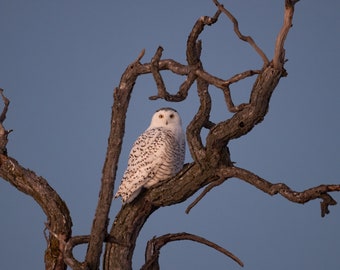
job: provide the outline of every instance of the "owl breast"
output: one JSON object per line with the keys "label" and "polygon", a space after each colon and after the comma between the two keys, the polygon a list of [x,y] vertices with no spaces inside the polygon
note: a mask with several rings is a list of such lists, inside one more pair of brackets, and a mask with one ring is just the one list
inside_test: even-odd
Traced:
{"label": "owl breast", "polygon": [[168,108],[166,108],[156,112],[151,123],[149,128],[137,138],[132,148],[129,156],[127,168],[123,176],[121,184],[114,198],[121,196],[123,203],[128,203],[133,201],[138,195],[143,187],[148,188],[166,179],[170,178],[180,171],[183,166],[185,154],[185,140],[181,125],[181,121],[177,112]]}
{"label": "owl breast", "polygon": [[181,138],[176,138],[175,134],[170,130],[165,129],[160,132],[161,136],[155,140],[155,145],[156,151],[155,156],[158,156],[158,161],[150,172],[148,177],[148,181],[144,185],[144,187],[148,188],[156,184],[161,181],[169,178],[173,176],[179,172],[183,166],[184,160],[184,150],[185,152],[184,137],[182,141]]}

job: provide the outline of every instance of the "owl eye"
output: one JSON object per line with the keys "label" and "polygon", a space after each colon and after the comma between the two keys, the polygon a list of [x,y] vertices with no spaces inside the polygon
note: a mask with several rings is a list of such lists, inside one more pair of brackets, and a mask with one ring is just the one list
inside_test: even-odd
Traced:
{"label": "owl eye", "polygon": [[174,118],[174,114],[170,114],[170,117],[171,119]]}
{"label": "owl eye", "polygon": [[163,114],[161,114],[158,116],[160,119],[164,117]]}

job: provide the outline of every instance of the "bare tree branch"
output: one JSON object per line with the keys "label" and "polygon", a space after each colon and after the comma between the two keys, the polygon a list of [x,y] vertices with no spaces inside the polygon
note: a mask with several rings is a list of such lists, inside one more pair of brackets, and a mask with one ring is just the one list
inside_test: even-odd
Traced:
{"label": "bare tree branch", "polygon": [[279,81],[282,76],[282,71],[267,67],[262,72],[257,78],[253,86],[251,94],[249,106],[245,106],[242,110],[233,115],[233,117],[214,126],[210,131],[207,137],[207,141],[206,145],[208,154],[212,154],[213,151],[223,148],[230,140],[238,138],[246,134],[253,129],[254,126],[262,121],[268,110],[270,98]]}
{"label": "bare tree branch", "polygon": [[102,174],[101,188],[97,207],[92,227],[89,244],[85,260],[89,269],[98,269],[99,267],[100,260],[104,239],[107,234],[108,216],[113,196],[114,183],[120,154],[122,145],[125,128],[125,120],[131,94],[135,82],[139,74],[140,60],[144,54],[143,50],[136,60],[127,68],[122,76],[121,84],[114,90],[114,101],[112,109],[111,126],[108,142],[107,152]]}
{"label": "bare tree branch", "polygon": [[4,107],[0,117],[0,123],[3,124],[4,120],[5,122],[6,116],[10,102],[9,100],[3,93],[4,90],[1,87],[0,90],[0,94],[2,98],[4,105]]}
{"label": "bare tree branch", "polygon": [[[196,79],[198,93],[200,100],[200,107],[196,115],[187,128],[187,136],[189,147],[195,162],[187,166],[175,177],[167,181],[163,181],[161,185],[157,185],[144,192],[133,202],[124,206],[118,214],[109,234],[119,236],[118,242],[125,244],[107,243],[104,259],[104,269],[116,269],[123,266],[127,269],[131,269],[131,260],[137,237],[141,228],[151,214],[160,207],[179,203],[188,198],[201,188],[208,185],[207,189],[203,193],[196,201],[195,204],[212,188],[223,181],[220,175],[215,174],[221,168],[230,168],[232,164],[227,146],[229,140],[237,138],[246,134],[257,124],[262,121],[268,110],[270,98],[281,77],[286,75],[283,65],[281,70],[268,66],[269,61],[261,52],[251,38],[243,38],[252,45],[264,60],[264,68],[260,71],[246,71],[236,75],[226,81],[213,76],[204,71],[200,60],[201,44],[198,38],[205,26],[215,23],[221,12],[227,12],[220,5],[214,17],[200,17],[197,21],[188,37],[186,54],[187,56],[188,66],[181,66],[176,64],[187,78],[188,84],[184,83],[185,95],[179,95],[180,91],[173,98],[169,99],[159,72],[162,68],[171,70],[173,62],[166,62],[169,66],[162,66],[164,60],[160,60],[160,51],[156,52],[151,64],[140,65],[140,74],[153,73],[158,87],[159,95],[150,99],[155,99],[161,96],[167,100],[174,101],[181,100],[186,97],[189,87]],[[209,84],[213,84],[224,91],[229,109],[236,112],[232,118],[214,125],[209,118],[211,106],[211,101],[208,89]],[[233,104],[229,92],[229,85],[254,74],[258,74],[251,93],[249,104],[242,104],[237,107]],[[203,145],[200,135],[203,126],[210,129],[206,142],[206,146]],[[235,27],[236,31],[240,34],[236,23]],[[126,84],[122,78],[121,83]]]}
{"label": "bare tree branch", "polygon": [[[45,252],[45,259],[46,269],[56,269],[60,270],[67,268],[63,260],[63,256],[62,252],[64,244],[71,235],[72,220],[71,219],[68,208],[64,202],[48,183],[45,179],[37,175],[33,172],[24,168],[14,159],[4,155],[0,155],[0,177],[6,180],[22,192],[32,197],[41,207],[47,217],[47,223],[50,233],[48,241],[48,246]],[[63,242],[59,240],[63,238]]]}
{"label": "bare tree branch", "polygon": [[186,53],[188,64],[192,66],[199,64],[200,60],[199,61],[200,54],[197,50],[196,44],[199,36],[202,32],[203,31],[205,26],[214,24],[218,19],[219,15],[221,14],[221,10],[217,10],[217,11],[213,17],[203,16],[198,19],[195,24],[189,35],[187,42],[187,49]]}
{"label": "bare tree branch", "polygon": [[211,99],[210,95],[208,91],[208,84],[203,79],[197,78],[197,87],[198,93],[200,100],[200,106],[198,111],[191,122],[188,125],[186,134],[190,152],[193,159],[200,164],[202,160],[206,158],[206,154],[201,138],[201,130],[206,124],[209,120],[210,113],[211,109]]}
{"label": "bare tree branch", "polygon": [[158,48],[154,56],[151,60],[151,71],[157,86],[158,92],[158,96],[152,98],[150,99],[162,98],[166,99],[166,98],[168,95],[164,82],[161,75],[159,71],[159,62],[161,58],[163,49],[162,47],[158,47]]}
{"label": "bare tree branch", "polygon": [[310,188],[304,191],[300,192],[295,191],[290,188],[285,184],[281,183],[273,184],[251,172],[247,170],[237,167],[225,167],[220,169],[216,172],[221,178],[226,179],[234,177],[243,180],[259,189],[268,194],[272,196],[278,194],[282,195],[282,196],[290,201],[301,204],[303,204],[316,199],[321,199],[321,216],[323,217],[327,214],[329,214],[329,209],[327,208],[331,205],[335,205],[338,203],[327,193],[332,192],[340,192],[340,185],[321,185],[316,187]]}
{"label": "bare tree branch", "polygon": [[261,57],[264,63],[264,66],[267,66],[269,63],[269,61],[267,57],[264,52],[260,49],[252,38],[253,37],[242,35],[239,29],[238,22],[234,16],[222,5],[216,0],[213,0],[213,1],[218,8],[218,10],[222,11],[232,22],[234,26],[234,31],[239,38],[244,41],[250,44]]}
{"label": "bare tree branch", "polygon": [[220,185],[226,181],[227,180],[223,178],[219,178],[217,175],[216,177],[216,181],[214,180],[209,184],[208,184],[200,195],[189,205],[185,211],[186,214],[190,214],[189,213],[193,207],[197,205],[200,200],[211,190],[215,187]]}
{"label": "bare tree branch", "polygon": [[[67,243],[65,244],[64,251],[64,262],[74,270],[89,270],[92,268],[89,268],[86,262],[80,262],[76,259],[74,258],[73,253],[73,248],[78,245],[85,244],[87,244],[90,240],[90,235],[83,235],[79,236],[74,236],[68,239]],[[114,237],[107,235],[104,240],[104,242],[114,243],[121,244],[116,241]]]}
{"label": "bare tree branch", "polygon": [[117,215],[110,232],[110,236],[115,236],[117,241],[122,244],[112,243],[107,243],[104,258],[104,269],[119,269],[119,267],[126,269],[132,269],[132,255],[138,235],[142,227],[150,215],[160,207],[168,206],[182,202],[191,196],[201,188],[216,178],[211,178],[212,172],[208,170],[202,171],[198,165],[193,163],[187,165],[173,178],[163,181],[159,184],[141,193],[132,203],[124,205]]}
{"label": "bare tree branch", "polygon": [[276,39],[275,50],[274,54],[273,63],[274,68],[278,69],[282,69],[285,58],[285,52],[284,45],[287,38],[288,33],[293,24],[294,8],[295,4],[300,0],[295,1],[289,0],[285,0],[285,10],[283,24],[279,33]]}
{"label": "bare tree branch", "polygon": [[[150,100],[155,100],[161,98],[167,101],[174,102],[178,102],[184,100],[187,96],[188,92],[196,77],[192,71],[185,72],[187,76],[186,80],[182,83],[177,94],[173,95],[169,94],[166,88],[160,72],[161,59],[163,48],[159,47],[151,61],[150,69],[155,81],[158,90],[158,94],[154,96],[149,97]],[[169,62],[171,60],[166,60],[170,63],[169,64],[167,69],[172,70],[173,62]]]}
{"label": "bare tree branch", "polygon": [[[245,36],[240,32],[237,19],[216,0],[212,0],[218,8],[213,17],[203,16],[197,20],[188,37],[186,52],[187,64],[184,65],[171,59],[161,59],[163,48],[159,46],[150,63],[141,63],[145,50],[127,67],[122,76],[119,85],[114,91],[109,136],[105,162],[103,166],[99,198],[90,235],[71,237],[72,221],[66,205],[54,190],[50,187],[45,179],[22,167],[15,159],[8,157],[6,148],[9,132],[3,126],[10,103],[0,88],[0,94],[4,103],[4,108],[0,117],[0,176],[13,185],[19,190],[33,197],[44,211],[48,219],[46,226],[49,232],[48,245],[45,255],[46,269],[66,269],[66,263],[75,270],[98,270],[104,242],[106,245],[103,265],[105,270],[114,269],[132,269],[132,258],[137,238],[142,227],[151,214],[161,207],[172,205],[185,201],[203,187],[203,192],[187,207],[187,213],[213,188],[234,177],[242,180],[270,195],[280,194],[285,198],[293,202],[302,204],[315,199],[321,199],[321,216],[329,214],[329,206],[337,204],[329,193],[340,191],[340,185],[321,185],[298,193],[282,183],[273,184],[249,171],[233,166],[228,147],[229,141],[245,135],[264,119],[268,111],[271,96],[281,78],[287,75],[284,68],[285,60],[284,44],[292,24],[294,6],[299,0],[285,0],[284,22],[276,40],[274,57],[271,62],[250,36]],[[108,216],[112,200],[117,168],[125,130],[125,119],[132,91],[138,77],[151,72],[157,87],[157,95],[148,98],[154,100],[160,98],[172,102],[184,101],[192,85],[196,82],[200,105],[194,117],[187,128],[187,139],[193,162],[187,165],[174,177],[145,190],[131,203],[124,205],[116,217],[109,234],[107,233],[109,220]],[[203,68],[201,57],[202,43],[199,38],[205,27],[215,24],[222,13],[230,19],[234,26],[234,31],[239,38],[248,43],[260,56],[264,63],[261,70],[247,70],[225,80],[208,73]],[[167,234],[149,241],[146,253],[146,262],[142,269],[159,269],[158,260],[161,247],[171,241],[190,240],[205,244],[225,254],[243,266],[242,262],[230,252],[211,242],[198,236],[186,233]],[[228,110],[233,113],[232,117],[215,124],[210,119],[212,102],[209,90],[210,84],[222,90]],[[253,75],[258,75],[252,87],[248,103],[242,103],[235,106],[231,96],[230,85]],[[160,71],[170,71],[185,78],[176,94],[169,94]],[[72,251],[75,246],[88,243],[88,247],[84,262],[80,262],[74,258]],[[201,134],[203,127],[209,130],[206,140],[202,139]]]}
{"label": "bare tree branch", "polygon": [[0,93],[4,102],[4,108],[0,118],[0,144],[1,148],[0,159],[0,177],[7,181],[14,186],[20,191],[32,197],[41,207],[47,217],[47,225],[50,232],[49,237],[47,237],[48,245],[47,249],[45,251],[45,259],[46,269],[65,270],[66,266],[63,260],[63,256],[62,252],[65,242],[71,235],[72,221],[66,204],[44,178],[37,176],[34,172],[24,168],[14,159],[7,156],[7,152],[6,148],[7,142],[7,136],[12,130],[8,131],[3,127],[3,123],[6,117],[10,101],[3,95],[3,89],[0,89]]}
{"label": "bare tree branch", "polygon": [[81,270],[90,269],[85,262],[80,262],[76,259],[74,257],[72,252],[74,247],[78,245],[88,243],[90,239],[90,235],[85,235],[87,236],[75,236],[70,238],[66,244],[64,250],[64,257],[65,263],[69,266],[74,270]]}
{"label": "bare tree branch", "polygon": [[156,270],[160,269],[158,260],[160,254],[160,250],[163,246],[172,241],[189,240],[203,244],[208,246],[220,252],[229,257],[243,267],[242,261],[233,254],[227,250],[212,242],[206,239],[199,236],[183,232],[182,233],[170,234],[166,234],[159,237],[155,237],[148,241],[145,253],[145,261],[146,261],[141,270]]}
{"label": "bare tree branch", "polygon": [[0,117],[0,154],[8,155],[7,154],[7,146],[6,148],[8,141],[8,134],[14,130],[6,130],[3,125],[3,124],[6,119],[6,117],[8,109],[10,102],[8,98],[3,94],[3,90],[4,89],[0,88],[0,94],[2,98],[4,105],[4,107]]}
{"label": "bare tree branch", "polygon": [[292,26],[292,22],[294,13],[294,5],[299,1],[285,0],[285,6],[284,21],[281,29],[277,37],[275,46],[275,50],[273,60],[273,67],[277,69],[283,69],[285,54],[284,44],[287,37],[289,31]]}

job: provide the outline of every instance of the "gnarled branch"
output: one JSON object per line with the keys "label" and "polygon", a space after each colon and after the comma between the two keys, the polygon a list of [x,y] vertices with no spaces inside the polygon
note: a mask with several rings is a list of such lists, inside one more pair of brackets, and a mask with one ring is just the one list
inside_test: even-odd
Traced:
{"label": "gnarled branch", "polygon": [[[244,135],[251,131],[254,126],[263,120],[267,112],[271,96],[281,77],[286,76],[283,57],[279,58],[281,65],[277,66],[270,66],[267,57],[255,43],[252,38],[243,36],[239,31],[237,21],[227,10],[216,1],[218,9],[214,17],[199,17],[188,37],[186,54],[188,64],[187,66],[161,59],[161,49],[157,51],[151,62],[138,66],[139,72],[138,76],[143,74],[152,73],[158,86],[158,96],[151,97],[151,99],[162,98],[171,101],[183,100],[187,95],[190,86],[196,80],[198,93],[200,100],[200,107],[196,115],[189,125],[187,131],[188,142],[194,161],[183,169],[178,175],[159,184],[143,192],[130,204],[124,205],[118,214],[109,234],[118,237],[117,241],[124,244],[107,243],[104,259],[104,269],[115,269],[123,266],[127,269],[131,269],[131,260],[137,237],[139,232],[149,216],[160,207],[179,203],[187,199],[201,188],[207,186],[204,192],[194,203],[195,204],[213,187],[224,181],[223,177],[217,171],[234,168],[232,164],[227,146],[229,141]],[[255,71],[249,70],[233,76],[228,80],[222,80],[204,71],[200,58],[201,48],[201,43],[198,39],[205,26],[216,22],[222,11],[234,22],[234,30],[239,37],[250,44],[263,59],[264,65],[262,69]],[[211,100],[208,90],[210,84],[223,90],[229,110],[236,113],[229,119],[216,124],[210,121]],[[235,106],[232,101],[229,88],[230,84],[256,74],[258,75],[251,92],[249,103],[242,104]],[[174,96],[168,95],[159,71],[164,70],[172,70],[174,63],[179,74],[187,76],[186,81],[182,84],[179,92]],[[210,129],[204,146],[200,133],[204,126]],[[124,80],[129,78],[123,76],[120,84],[127,84]]]}
{"label": "gnarled branch", "polygon": [[329,192],[340,192],[340,185],[322,185],[304,190],[306,191],[298,192],[293,190],[285,184],[281,183],[273,184],[251,172],[247,170],[237,167],[225,167],[220,169],[216,172],[221,178],[226,179],[234,177],[243,180],[259,189],[268,194],[272,196],[278,194],[282,195],[282,196],[290,201],[301,204],[303,204],[316,199],[321,199],[321,216],[323,217],[327,214],[329,214],[329,206],[338,204],[331,196]]}
{"label": "gnarled branch", "polygon": [[[245,36],[240,32],[236,18],[216,0],[213,0],[218,9],[213,17],[203,16],[197,20],[188,37],[186,50],[187,64],[182,64],[171,59],[161,59],[163,48],[159,47],[150,63],[140,63],[145,51],[143,50],[134,62],[130,64],[124,72],[119,85],[114,91],[114,100],[111,117],[111,125],[105,162],[103,167],[99,199],[90,235],[70,237],[72,222],[66,205],[54,190],[50,187],[45,179],[24,168],[14,159],[7,156],[7,135],[12,131],[6,131],[3,126],[9,103],[0,88],[0,94],[5,105],[0,118],[0,176],[25,193],[33,197],[40,205],[48,218],[46,225],[49,231],[48,245],[45,256],[47,269],[66,269],[64,261],[74,269],[98,269],[103,243],[107,242],[104,258],[104,269],[132,269],[132,257],[138,235],[142,227],[150,215],[159,208],[183,202],[202,188],[205,188],[193,203],[189,205],[187,212],[195,205],[213,188],[233,177],[243,180],[270,195],[280,194],[290,201],[302,204],[315,199],[321,199],[321,215],[329,214],[329,205],[335,205],[336,201],[331,197],[330,192],[340,191],[340,185],[322,185],[299,192],[294,191],[283,183],[273,184],[247,170],[233,166],[227,146],[230,140],[243,136],[252,130],[254,126],[262,121],[267,113],[271,96],[281,78],[287,75],[284,68],[285,60],[284,44],[292,24],[295,3],[299,0],[285,0],[284,22],[276,40],[274,57],[271,62],[250,36]],[[138,76],[152,73],[158,90],[157,95],[149,97],[152,100],[161,98],[167,101],[179,102],[187,98],[190,87],[196,82],[200,106],[195,116],[190,123],[187,130],[188,143],[194,162],[186,165],[176,176],[146,190],[131,203],[124,205],[116,217],[109,236],[107,232],[108,218],[113,193],[118,161],[120,155],[125,127],[125,119],[132,91]],[[204,70],[201,60],[202,43],[199,38],[205,27],[216,23],[222,12],[232,21],[236,35],[242,40],[246,42],[259,54],[263,61],[262,70],[248,70],[235,75],[226,80],[216,77]],[[169,234],[153,239],[148,244],[145,269],[153,268],[158,269],[158,258],[160,248],[170,241],[183,240],[191,240],[208,245],[231,257],[241,265],[241,261],[230,253],[208,240],[186,233]],[[234,113],[232,117],[215,124],[210,119],[212,103],[209,91],[210,84],[222,90],[229,111]],[[230,85],[257,74],[250,96],[249,101],[235,106],[230,93]],[[164,69],[186,78],[175,95],[168,93],[161,74]],[[88,243],[88,248],[84,262],[77,261],[72,254],[73,246]],[[201,135],[202,128],[210,129],[204,145]]]}
{"label": "gnarled branch", "polygon": [[188,240],[200,243],[208,246],[220,252],[229,257],[243,267],[244,266],[241,260],[229,251],[210,241],[202,237],[188,233],[182,232],[183,233],[167,234],[158,237],[154,237],[154,238],[148,241],[145,253],[145,263],[141,269],[142,270],[159,270],[159,263],[158,261],[161,248],[168,243],[173,241]]}
{"label": "gnarled branch", "polygon": [[0,117],[0,154],[8,155],[7,154],[7,146],[6,148],[8,141],[8,134],[14,130],[6,130],[3,125],[3,123],[6,119],[6,116],[10,102],[8,98],[3,94],[3,90],[4,89],[0,88],[0,94],[2,98],[4,105],[4,107]]}
{"label": "gnarled branch", "polygon": [[[151,59],[150,70],[156,83],[157,88],[158,90],[158,94],[154,96],[149,97],[150,100],[155,100],[161,98],[167,101],[176,102],[178,102],[184,100],[187,96],[189,89],[194,81],[196,77],[193,72],[189,71],[187,74],[187,78],[186,79],[181,85],[179,90],[177,94],[173,95],[172,95],[167,91],[162,77],[160,73],[161,58],[163,49],[162,47],[158,47],[158,48],[153,58]],[[171,66],[169,61],[169,65],[167,68],[171,70]]]}
{"label": "gnarled branch", "polygon": [[253,37],[248,36],[244,36],[240,31],[239,29],[238,22],[234,16],[232,15],[230,11],[229,11],[222,5],[216,0],[213,0],[213,1],[220,11],[224,13],[232,22],[234,26],[234,31],[239,38],[244,41],[249,43],[261,57],[264,63],[264,66],[267,66],[269,63],[269,61],[267,57],[264,52],[260,49],[252,38]]}
{"label": "gnarled branch", "polygon": [[34,172],[24,168],[13,158],[7,156],[6,146],[8,141],[7,136],[12,130],[8,131],[3,127],[3,123],[6,117],[10,101],[3,95],[3,89],[0,89],[0,93],[5,105],[2,113],[0,117],[0,145],[1,149],[0,158],[0,177],[7,181],[14,186],[20,191],[32,197],[40,206],[47,217],[47,222],[46,224],[50,232],[47,238],[48,246],[45,252],[45,259],[46,269],[51,269],[62,270],[67,268],[63,260],[63,256],[62,252],[65,242],[71,235],[72,222],[68,208],[64,202],[53,188],[48,183],[43,177],[37,176]]}
{"label": "gnarled branch", "polygon": [[285,41],[289,31],[292,26],[292,22],[294,13],[294,7],[298,0],[297,1],[289,0],[285,0],[285,5],[284,22],[276,40],[275,49],[273,60],[273,64],[274,68],[278,69],[282,69],[284,64],[285,51],[284,46]]}
{"label": "gnarled branch", "polygon": [[[81,235],[79,236],[74,236],[68,239],[64,246],[64,251],[63,251],[65,263],[69,266],[74,270],[89,270],[92,268],[89,268],[86,262],[81,262],[74,258],[73,254],[73,250],[75,246],[89,243],[90,239],[90,235]],[[104,238],[104,242],[121,244],[116,241],[114,237],[108,235]]]}
{"label": "gnarled branch", "polygon": [[67,268],[63,260],[63,256],[62,252],[65,243],[71,234],[72,221],[67,207],[63,200],[60,197],[44,178],[37,176],[34,172],[24,168],[14,159],[4,155],[0,155],[0,177],[4,179],[14,186],[19,190],[24,193],[31,196],[40,206],[47,217],[47,223],[50,233],[48,239],[48,246],[45,252],[45,259],[46,269],[56,269],[60,270]]}
{"label": "gnarled branch", "polygon": [[119,87],[115,89],[114,94],[114,103],[113,103],[109,138],[105,162],[103,167],[100,194],[91,232],[88,249],[86,255],[85,261],[90,269],[98,269],[105,236],[107,235],[108,217],[109,212],[113,196],[114,182],[121,150],[125,128],[125,119],[127,111],[132,90],[136,80],[141,71],[140,70],[140,60],[144,54],[143,50],[136,60],[125,70]]}

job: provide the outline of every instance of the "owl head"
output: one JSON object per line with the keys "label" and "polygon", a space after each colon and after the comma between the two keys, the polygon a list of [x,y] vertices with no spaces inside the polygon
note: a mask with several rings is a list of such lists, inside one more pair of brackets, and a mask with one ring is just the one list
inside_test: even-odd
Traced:
{"label": "owl head", "polygon": [[181,127],[181,119],[178,113],[175,109],[169,108],[161,108],[155,112],[152,118],[151,123],[149,128],[162,127],[170,128],[177,127]]}

